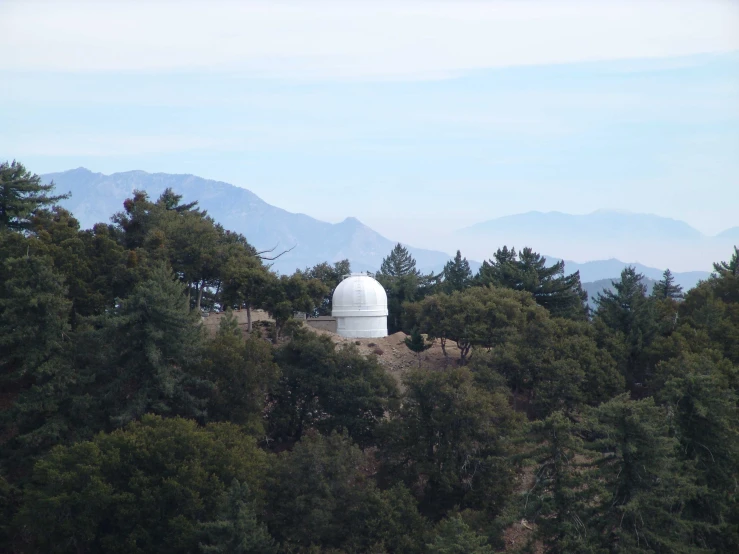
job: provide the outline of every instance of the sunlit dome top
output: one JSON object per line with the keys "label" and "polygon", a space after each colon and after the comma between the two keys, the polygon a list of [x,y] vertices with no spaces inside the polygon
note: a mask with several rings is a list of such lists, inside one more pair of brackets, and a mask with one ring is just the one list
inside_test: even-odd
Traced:
{"label": "sunlit dome top", "polygon": [[336,288],[333,294],[332,307],[332,316],[337,317],[367,317],[388,316],[387,295],[381,284],[369,275],[362,273],[353,273],[343,279]]}

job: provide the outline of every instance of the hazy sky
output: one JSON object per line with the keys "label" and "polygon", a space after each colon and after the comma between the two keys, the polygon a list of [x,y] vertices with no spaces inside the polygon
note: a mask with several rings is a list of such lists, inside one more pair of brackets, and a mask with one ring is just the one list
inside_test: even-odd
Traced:
{"label": "hazy sky", "polygon": [[344,1],[340,2],[51,2],[0,0],[0,159],[16,158],[37,174],[82,166],[105,173],[135,169],[199,175],[247,187],[272,204],[334,222],[353,215],[391,238],[428,246],[438,229],[456,228],[494,217],[533,210],[585,213],[601,208],[630,209],[683,219],[709,235],[739,223],[739,1],[624,0],[479,2]]}

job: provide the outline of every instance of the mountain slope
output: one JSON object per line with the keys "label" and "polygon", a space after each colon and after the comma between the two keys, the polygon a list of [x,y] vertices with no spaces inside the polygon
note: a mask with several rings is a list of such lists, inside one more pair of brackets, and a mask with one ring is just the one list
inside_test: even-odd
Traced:
{"label": "mountain slope", "polygon": [[716,238],[728,240],[735,241],[739,242],[739,227],[733,227],[726,230],[716,235]]}
{"label": "mountain slope", "polygon": [[523,232],[527,234],[545,234],[551,237],[564,237],[579,236],[591,239],[610,240],[639,239],[648,237],[652,240],[696,240],[704,237],[701,233],[686,223],[678,220],[647,214],[600,210],[589,214],[576,215],[559,212],[541,212],[535,211],[502,217],[478,223],[460,230],[460,235],[485,234],[519,234]]}
{"label": "mountain slope", "polygon": [[[146,191],[152,199],[156,199],[164,189],[170,187],[186,201],[198,200],[201,208],[205,210],[227,229],[242,233],[258,250],[276,247],[278,251],[295,246],[294,250],[275,261],[273,268],[284,273],[325,261],[332,262],[347,258],[351,261],[352,269],[358,271],[379,269],[383,257],[388,254],[396,243],[384,237],[354,218],[348,218],[337,224],[326,223],[303,214],[292,213],[269,204],[250,191],[227,183],[204,179],[196,176],[132,171],[107,175],[92,172],[84,168],[42,175],[44,182],[54,180],[59,192],[72,191],[72,198],[62,202],[63,206],[73,212],[83,227],[90,227],[98,222],[107,222],[113,213],[121,210],[123,202],[136,189]],[[409,247],[420,269],[424,270],[444,263],[451,257],[442,252]]]}
{"label": "mountain slope", "polygon": [[[450,249],[452,243],[463,246],[467,255],[473,258],[488,257],[492,249],[505,245],[520,248],[530,246],[540,252],[554,252],[564,259],[602,260],[606,259],[639,260],[651,267],[669,267],[674,272],[686,272],[701,269],[710,270],[713,262],[724,259],[731,250],[732,229],[716,237],[706,236],[685,222],[655,215],[601,210],[589,214],[577,215],[555,212],[529,212],[488,220],[456,231],[451,239],[444,243],[446,249]],[[597,278],[613,277],[619,273],[609,273]]]}
{"label": "mountain slope", "polygon": [[[664,270],[637,263],[628,263],[615,259],[609,259],[581,263],[565,260],[565,270],[567,274],[580,271],[581,282],[588,283],[606,280],[618,280],[622,270],[627,267],[632,266],[648,280],[657,281],[661,280]],[[701,280],[707,279],[710,275],[710,271],[690,271],[688,272],[672,272],[676,282],[686,290],[693,288]],[[561,260],[557,258],[547,256],[548,265]]]}

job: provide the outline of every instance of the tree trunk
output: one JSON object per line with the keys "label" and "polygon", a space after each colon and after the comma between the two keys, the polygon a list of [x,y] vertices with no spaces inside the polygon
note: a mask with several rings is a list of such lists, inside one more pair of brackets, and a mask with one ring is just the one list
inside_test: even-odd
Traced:
{"label": "tree trunk", "polygon": [[247,317],[247,330],[250,334],[252,331],[252,320],[251,309],[250,305],[246,305]]}
{"label": "tree trunk", "polygon": [[203,291],[204,285],[204,281],[198,283],[198,292],[196,308],[198,312],[200,311]]}

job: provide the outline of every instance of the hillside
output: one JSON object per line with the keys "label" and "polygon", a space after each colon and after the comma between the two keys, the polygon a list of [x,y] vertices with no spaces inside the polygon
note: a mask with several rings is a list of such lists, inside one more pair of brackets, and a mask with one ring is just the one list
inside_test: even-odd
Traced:
{"label": "hillside", "polygon": [[[145,190],[154,198],[169,186],[188,200],[195,199],[224,227],[241,232],[258,248],[295,249],[273,263],[275,270],[286,273],[322,262],[350,258],[354,271],[376,271],[395,243],[351,216],[334,225],[303,214],[290,212],[269,204],[247,189],[195,176],[131,171],[107,175],[78,168],[73,170],[42,175],[45,181],[53,180],[61,192],[71,191],[73,196],[62,204],[74,213],[84,228],[108,219],[111,214],[122,209],[122,203],[136,189]],[[714,241],[727,243],[739,232],[739,228],[732,228],[714,238],[705,237],[684,222],[646,214],[599,211],[586,215],[574,215],[557,212],[532,212],[504,217],[477,224],[452,234],[455,246],[467,256],[474,274],[481,264],[473,258],[475,240],[482,238],[484,246],[479,252],[478,260],[489,258],[498,246],[532,244],[538,251],[545,250],[553,237],[559,237],[566,253],[566,244],[598,242],[630,241],[679,240],[694,245]],[[660,279],[663,269],[639,263],[628,263],[614,258],[579,263],[565,259],[567,273],[580,270],[582,283],[616,279],[624,267],[632,265],[647,278]],[[440,251],[408,247],[423,272],[440,272],[450,256]],[[664,267],[671,266],[677,282],[687,290],[709,275],[709,271],[680,271],[666,263]],[[560,260],[557,256],[546,256],[550,264]],[[727,249],[721,246],[720,255]]]}
{"label": "hillside", "polygon": [[[564,259],[597,260],[639,260],[645,267],[668,267],[675,273],[711,268],[711,264],[726,254],[739,239],[739,232],[735,227],[715,236],[707,236],[683,221],[651,214],[599,210],[588,214],[575,214],[534,211],[491,219],[457,230],[449,242],[464,245],[467,255],[473,258],[487,256],[491,244],[512,246],[519,248],[530,246],[541,252],[552,252]],[[583,276],[583,281],[590,281],[617,275],[620,270]],[[689,283],[696,280],[694,275],[685,277]]]}
{"label": "hillside", "polygon": [[[144,190],[154,199],[166,188],[170,187],[187,201],[196,200],[225,228],[242,233],[260,250],[277,246],[279,249],[296,248],[275,262],[273,268],[283,273],[289,273],[325,261],[332,262],[348,258],[354,270],[378,270],[382,260],[394,246],[396,242],[381,235],[351,216],[336,224],[327,223],[299,213],[292,213],[267,203],[249,190],[226,183],[188,175],[178,175],[132,171],[108,175],[92,172],[84,168],[42,175],[44,181],[54,181],[59,192],[72,192],[72,197],[61,204],[72,211],[85,228],[101,221],[107,222],[111,214],[121,210],[123,202],[135,189]],[[409,247],[419,266],[423,271],[443,264],[451,257],[443,252]]]}

